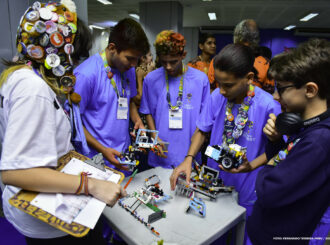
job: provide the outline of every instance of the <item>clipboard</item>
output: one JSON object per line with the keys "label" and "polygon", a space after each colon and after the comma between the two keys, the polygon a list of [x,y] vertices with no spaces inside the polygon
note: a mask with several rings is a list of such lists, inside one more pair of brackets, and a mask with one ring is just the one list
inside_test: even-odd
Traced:
{"label": "clipboard", "polygon": [[[40,193],[25,190],[21,190],[15,195],[9,199],[9,203],[13,206],[30,215],[66,233],[75,237],[81,237],[85,236],[89,231],[91,229],[80,224],[73,222],[69,224],[53,215],[31,204],[31,201]],[[70,151],[59,159],[57,169],[59,171],[73,158],[80,159],[78,160],[84,161],[90,159],[83,155],[82,155],[75,151]],[[106,166],[106,168],[121,176],[121,177],[118,183],[119,184],[124,180],[124,174],[118,171],[113,169]]]}

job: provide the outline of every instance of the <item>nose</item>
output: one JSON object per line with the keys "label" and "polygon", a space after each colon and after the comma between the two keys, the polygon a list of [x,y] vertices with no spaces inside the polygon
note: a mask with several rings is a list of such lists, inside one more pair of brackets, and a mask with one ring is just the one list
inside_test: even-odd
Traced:
{"label": "nose", "polygon": [[167,70],[171,70],[172,69],[172,65],[171,67],[170,63],[166,63],[165,66],[166,71]]}

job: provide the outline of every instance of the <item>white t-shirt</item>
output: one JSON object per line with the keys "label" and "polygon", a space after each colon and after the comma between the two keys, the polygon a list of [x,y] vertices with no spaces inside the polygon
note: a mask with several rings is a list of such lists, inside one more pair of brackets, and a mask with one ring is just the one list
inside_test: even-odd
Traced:
{"label": "white t-shirt", "polygon": [[[71,129],[69,120],[56,98],[55,94],[41,77],[35,74],[33,70],[27,69],[20,69],[12,73],[6,82],[0,89],[0,117],[3,122],[0,126],[0,132],[2,144],[2,152],[0,164],[0,170],[6,170],[25,169],[37,167],[56,167],[58,158],[73,149],[70,141],[71,133]],[[7,201],[21,189],[7,185],[3,192],[3,205],[4,213],[8,221],[12,223],[16,229],[26,236],[34,238],[53,238],[66,235],[66,233],[56,229],[45,223],[27,214],[12,206]],[[56,109],[55,102],[58,105]]]}

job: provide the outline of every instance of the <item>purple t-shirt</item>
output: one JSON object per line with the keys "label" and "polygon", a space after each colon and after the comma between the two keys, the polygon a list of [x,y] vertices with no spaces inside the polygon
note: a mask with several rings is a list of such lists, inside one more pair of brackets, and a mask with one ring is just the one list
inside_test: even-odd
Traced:
{"label": "purple t-shirt", "polygon": [[[267,121],[270,113],[279,114],[281,111],[280,104],[268,93],[257,87],[255,87],[255,94],[248,112],[248,121],[241,136],[235,143],[245,147],[247,147],[247,159],[251,161],[260,155],[265,152],[266,137],[263,132],[263,128]],[[210,145],[222,145],[222,137],[224,125],[227,100],[225,97],[220,94],[219,89],[216,89],[212,94],[206,106],[203,110],[197,122],[197,126],[201,131],[208,132],[212,131],[211,134]],[[232,174],[221,170],[220,177],[224,180],[224,184],[230,186],[235,186],[235,188],[239,193],[239,203],[243,205],[253,205],[256,199],[255,190],[255,180],[260,168],[248,173]],[[219,170],[218,163],[211,159],[208,159],[208,165]],[[240,104],[235,104],[232,110],[233,115],[236,118]]]}
{"label": "purple t-shirt", "polygon": [[[104,146],[113,148],[121,152],[128,148],[130,143],[129,128],[129,112],[126,120],[117,119],[117,115],[118,97],[108,77],[100,54],[95,54],[78,66],[74,71],[74,73],[77,79],[75,86],[75,92],[81,95],[80,110],[83,124],[93,137],[100,142]],[[124,73],[127,79],[124,83],[125,95],[128,99],[128,103],[132,97],[137,95],[136,86],[135,69],[133,68]],[[121,78],[120,72],[117,70],[112,68],[113,77],[117,85],[118,90],[122,93]],[[88,158],[93,156],[98,153],[92,148]]]}
{"label": "purple t-shirt", "polygon": [[[169,108],[166,96],[167,92],[166,88],[165,71],[163,66],[147,75],[144,80],[140,112],[144,114],[151,114],[155,122],[156,129],[159,130],[159,137],[164,141],[169,142],[168,155],[167,159],[156,156],[154,153],[150,153],[148,161],[151,166],[159,166],[167,168],[171,168],[171,166],[178,166],[183,160],[188,151],[192,136],[196,128],[196,122],[203,106],[205,105],[210,93],[208,78],[205,74],[193,68],[189,67],[184,76],[183,85],[183,104],[181,108],[183,109],[183,129],[169,129]],[[169,90],[171,97],[171,104],[175,106],[178,95],[180,80],[181,76],[177,77],[169,77]]]}

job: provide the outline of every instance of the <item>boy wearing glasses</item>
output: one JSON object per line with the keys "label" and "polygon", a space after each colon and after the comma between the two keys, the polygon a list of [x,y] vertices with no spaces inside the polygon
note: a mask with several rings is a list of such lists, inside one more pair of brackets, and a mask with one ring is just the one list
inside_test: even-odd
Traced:
{"label": "boy wearing glasses", "polygon": [[291,128],[295,129],[295,132],[288,133],[288,139],[286,143],[282,140],[282,136],[275,127],[276,116],[272,114],[263,129],[269,140],[266,147],[266,152],[268,163],[259,173],[256,182],[256,189],[257,199],[251,216],[247,223],[248,234],[254,244],[273,244],[284,243],[290,240],[290,244],[316,244],[323,244],[330,229],[330,167],[329,163],[330,155],[330,149],[328,145],[330,141],[330,112],[327,106],[330,93],[330,86],[329,82],[330,74],[330,43],[325,40],[314,39],[304,43],[295,50],[285,54],[280,55],[272,60],[269,72],[270,76],[276,80],[279,99],[284,110],[299,115],[302,119],[287,120],[281,115],[276,123],[277,127],[287,124]]}

